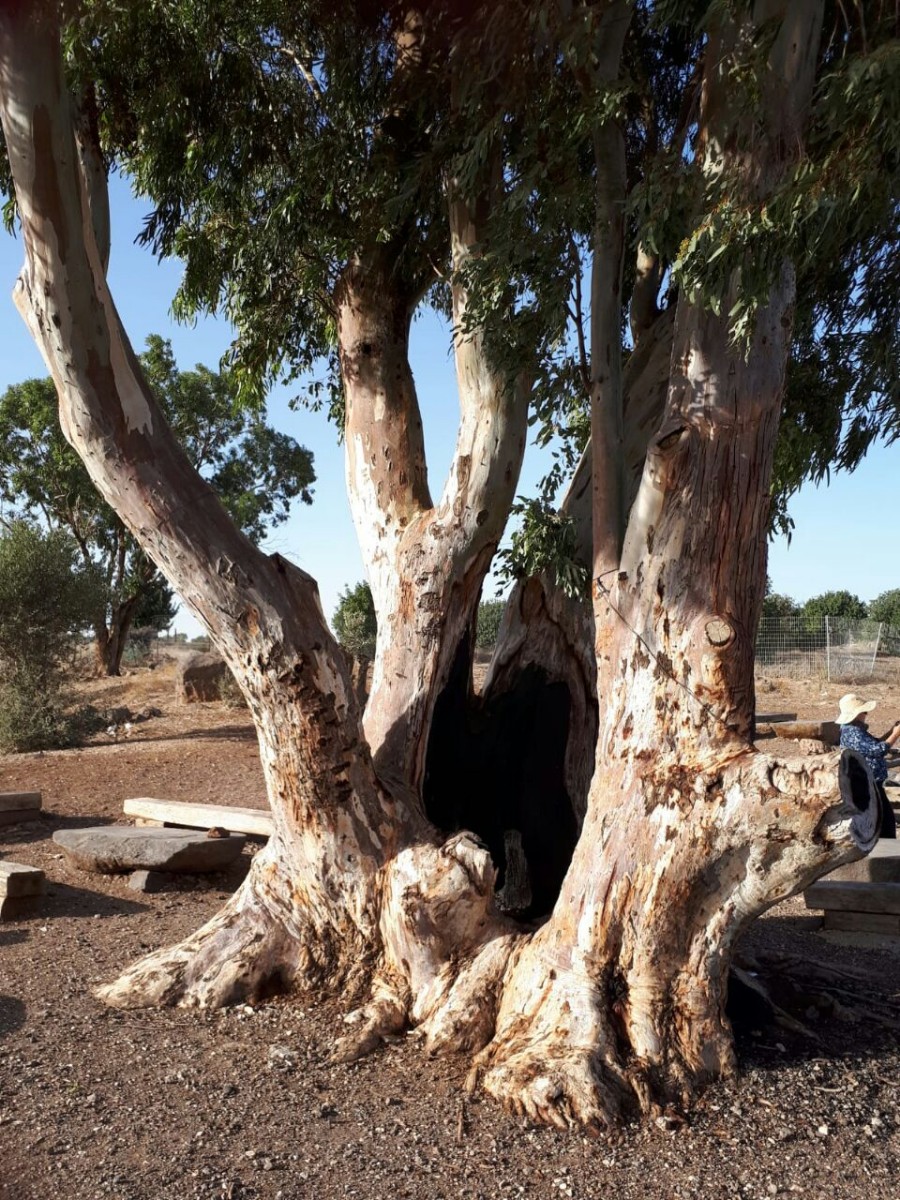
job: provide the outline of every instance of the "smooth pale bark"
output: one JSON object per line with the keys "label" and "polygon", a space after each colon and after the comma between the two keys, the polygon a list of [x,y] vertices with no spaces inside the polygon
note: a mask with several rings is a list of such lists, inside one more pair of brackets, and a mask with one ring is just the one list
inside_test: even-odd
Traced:
{"label": "smooth pale bark", "polygon": [[[565,711],[566,731],[560,759],[548,773],[560,777],[578,829],[584,818],[593,768],[598,724],[593,614],[588,600],[569,597],[549,577],[539,576],[517,583],[511,591],[484,686],[482,699],[476,704],[480,720],[490,728],[496,723],[495,713],[505,712],[516,697],[542,695],[549,696],[547,703]],[[622,375],[625,442],[621,485],[626,509],[631,507],[639,485],[648,445],[663,416],[669,377],[674,323],[674,309],[659,314],[630,354]],[[577,560],[588,565],[592,552],[592,455],[589,443],[561,505],[561,512],[575,523]],[[532,819],[545,843],[556,817],[549,807],[541,819]],[[507,807],[514,808],[515,798],[510,796]]]}
{"label": "smooth pale bark", "polygon": [[[441,497],[433,504],[428,488],[421,419],[407,353],[411,307],[394,282],[388,263],[373,255],[369,263],[356,262],[346,271],[337,293],[340,354],[347,405],[346,430],[348,493],[378,618],[378,641],[364,727],[378,772],[393,785],[421,795],[433,709],[460,655],[471,656],[481,586],[504,528],[517,483],[525,445],[528,401],[524,383],[513,385],[489,363],[482,332],[464,332],[466,296],[461,284],[453,285],[454,349],[461,415],[453,459]],[[458,197],[449,204],[456,273],[478,242],[484,219]]]}

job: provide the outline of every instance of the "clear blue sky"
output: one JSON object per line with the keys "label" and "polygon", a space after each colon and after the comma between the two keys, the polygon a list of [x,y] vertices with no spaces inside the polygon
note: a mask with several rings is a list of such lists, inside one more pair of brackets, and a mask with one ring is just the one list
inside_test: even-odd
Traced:
{"label": "clear blue sky", "polygon": [[[845,588],[867,600],[900,584],[900,561],[891,550],[890,535],[900,499],[900,446],[875,449],[856,474],[834,477],[829,486],[803,488],[790,507],[797,526],[790,546],[781,538],[771,545],[769,573],[775,590],[802,600],[827,590]],[[287,402],[297,389],[278,388],[269,395],[270,420],[314,452],[317,479],[313,506],[297,505],[289,521],[272,534],[265,546],[290,558],[318,579],[324,610],[330,617],[343,587],[364,577],[346,495],[342,449],[324,415],[290,410]],[[150,332],[170,338],[178,365],[186,370],[201,362],[214,368],[230,341],[230,330],[224,321],[208,319],[190,327],[174,324],[169,309],[181,274],[178,262],[156,263],[151,254],[133,244],[149,205],[132,197],[127,182],[115,177],[111,182],[112,222],[111,289],[132,342],[139,351]],[[438,495],[452,455],[458,411],[447,329],[433,316],[425,316],[414,325],[411,355],[424,420],[432,493]],[[9,297],[22,261],[22,241],[0,234],[0,388],[46,373],[42,360]],[[540,455],[530,446],[519,490],[531,493],[541,472]],[[176,617],[175,628],[195,635],[200,627],[184,609]]]}

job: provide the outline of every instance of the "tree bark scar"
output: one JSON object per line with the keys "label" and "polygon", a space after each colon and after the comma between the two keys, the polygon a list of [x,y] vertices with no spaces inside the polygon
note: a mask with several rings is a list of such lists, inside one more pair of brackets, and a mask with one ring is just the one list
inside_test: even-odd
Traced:
{"label": "tree bark scar", "polygon": [[705,626],[705,632],[708,640],[712,646],[723,647],[733,642],[736,635],[732,625],[727,619],[717,616],[709,620]]}
{"label": "tree bark scar", "polygon": [[245,628],[252,637],[259,633],[259,611],[254,605],[248,605],[240,614],[237,621]]}

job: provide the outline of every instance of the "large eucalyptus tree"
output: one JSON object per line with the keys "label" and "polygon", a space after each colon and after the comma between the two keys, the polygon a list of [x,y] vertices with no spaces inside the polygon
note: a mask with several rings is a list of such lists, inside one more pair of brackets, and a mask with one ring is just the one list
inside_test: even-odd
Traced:
{"label": "large eucalyptus tree", "polygon": [[[249,4],[217,44],[215,6],[162,6],[155,47],[172,19],[179,44],[202,48],[137,104],[123,103],[93,58],[114,144],[125,144],[130,110],[133,140],[170,150],[145,156],[142,184],[160,199],[158,234],[189,254],[188,296],[224,292],[246,335],[248,369],[293,344],[293,359],[334,344],[340,357],[350,478],[386,648],[365,717],[308,575],[249,544],[177,446],[128,343],[106,283],[102,249],[103,178],[79,115],[88,77],[75,75],[75,101],[64,77],[54,5],[6,4],[0,16],[0,108],[27,256],[15,297],[58,386],[62,427],[102,493],[209,630],[244,691],[257,727],[276,831],[230,904],[190,939],[138,962],[101,993],[109,1004],[220,1004],[282,987],[331,987],[359,1006],[339,1052],[357,1056],[409,1022],[422,1028],[427,1050],[469,1049],[490,1093],[543,1121],[598,1123],[688,1100],[698,1087],[735,1066],[723,1002],[734,938],[757,913],[875,841],[876,806],[866,765],[852,754],[780,761],[753,748],[753,637],[764,588],[769,494],[800,269],[830,245],[864,331],[891,345],[885,321],[897,163],[897,56],[887,6],[858,31],[815,0],[717,4],[701,24],[690,5],[652,8],[679,21],[683,69],[665,73],[666,41],[643,8],[615,0],[594,5],[413,13],[360,5],[329,14],[297,6],[292,38],[281,37],[279,7]],[[490,854],[465,830],[448,837],[430,823],[421,798],[430,710],[471,623],[479,584],[515,488],[527,390],[549,341],[543,263],[572,238],[561,196],[580,210],[591,244],[590,395],[593,469],[571,503],[589,494],[597,703],[593,774],[576,849],[549,919],[535,932],[497,914]],[[440,276],[447,278],[462,406],[458,453],[441,502],[430,504],[406,343],[411,312]],[[663,146],[634,140],[654,88],[681,94]],[[87,42],[94,51],[128,31],[129,6],[101,6]],[[287,60],[311,99],[301,114],[318,136],[298,139],[293,84],[285,93],[275,58]],[[209,148],[191,123],[208,110],[242,137]],[[555,150],[568,123],[590,187],[588,196]],[[274,255],[280,219],[298,228],[297,258]],[[622,366],[625,295],[630,293],[633,352]],[[855,213],[856,227],[833,234],[829,218],[837,208]],[[311,203],[333,223],[302,233]],[[221,95],[192,89],[200,78],[226,83]],[[234,72],[246,72],[258,89],[234,88]],[[864,207],[853,209],[853,186],[869,187]],[[657,312],[668,280],[669,312]]]}

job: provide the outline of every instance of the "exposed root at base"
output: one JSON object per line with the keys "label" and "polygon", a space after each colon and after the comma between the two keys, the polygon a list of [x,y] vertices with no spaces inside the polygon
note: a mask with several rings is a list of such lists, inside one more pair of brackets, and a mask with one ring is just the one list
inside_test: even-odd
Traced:
{"label": "exposed root at base", "polygon": [[292,947],[284,929],[278,927],[263,910],[240,910],[233,902],[199,930],[179,944],[157,951],[133,964],[114,982],[97,988],[94,993],[105,1004],[119,1008],[174,1006],[212,1008],[257,999],[289,984],[297,959],[297,946]]}
{"label": "exposed root at base", "polygon": [[472,1091],[479,1080],[484,1089],[514,1114],[537,1123],[551,1124],[560,1128],[581,1127],[597,1134],[627,1119],[634,1107],[634,1093],[622,1071],[617,1067],[598,1063],[593,1054],[585,1050],[532,1046],[510,1054],[492,1065],[486,1065],[497,1056],[495,1046],[478,1057],[469,1078],[469,1086]]}
{"label": "exposed root at base", "polygon": [[385,1038],[401,1032],[407,1022],[408,1004],[386,985],[377,985],[372,1001],[364,1007],[349,1014],[343,1020],[354,1028],[337,1040],[330,1056],[331,1062],[344,1063],[355,1061],[371,1053],[381,1045]]}
{"label": "exposed root at base", "polygon": [[354,940],[350,945],[338,944],[329,927],[313,928],[299,904],[286,904],[283,882],[277,892],[278,874],[273,868],[274,850],[269,858],[264,851],[257,855],[246,880],[221,911],[183,942],[155,952],[133,963],[115,982],[95,989],[95,994],[103,1003],[120,1008],[167,1006],[211,1008],[255,1000],[299,986],[306,988],[342,987],[348,994],[356,994],[368,983],[371,967],[365,948]]}

